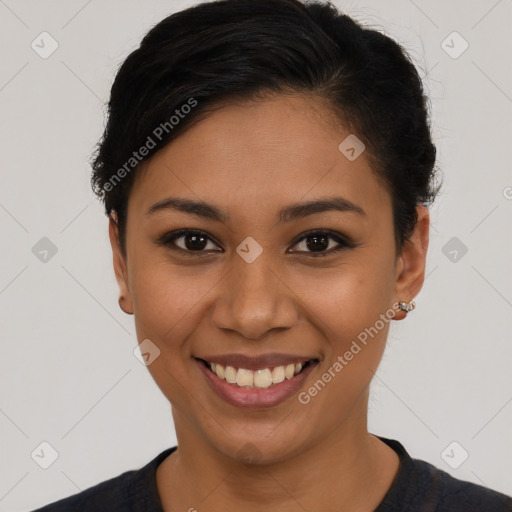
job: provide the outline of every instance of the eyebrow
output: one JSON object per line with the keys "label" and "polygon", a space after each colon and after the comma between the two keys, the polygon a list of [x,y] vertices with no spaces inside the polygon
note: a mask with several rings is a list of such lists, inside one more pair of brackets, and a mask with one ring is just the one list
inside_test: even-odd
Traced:
{"label": "eyebrow", "polygon": [[[330,211],[350,212],[363,216],[367,214],[363,209],[347,199],[340,197],[329,197],[321,199],[289,205],[278,212],[279,223],[283,223],[290,222],[313,214]],[[147,210],[146,214],[150,215],[160,211],[170,210],[177,211],[220,222],[227,223],[230,219],[229,215],[225,213],[217,207],[202,201],[195,201],[187,199],[174,197],[167,197],[154,204]]]}

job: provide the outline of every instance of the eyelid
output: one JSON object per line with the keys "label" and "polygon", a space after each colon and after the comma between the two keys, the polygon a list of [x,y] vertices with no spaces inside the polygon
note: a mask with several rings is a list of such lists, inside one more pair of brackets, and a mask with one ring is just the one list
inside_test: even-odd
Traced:
{"label": "eyelid", "polygon": [[[295,238],[291,245],[294,246],[308,237],[319,236],[326,236],[336,242],[338,246],[327,251],[321,251],[317,252],[309,251],[291,251],[291,253],[316,257],[319,256],[327,256],[345,248],[355,248],[358,244],[353,243],[346,237],[340,233],[326,229],[313,229],[302,233]],[[217,245],[222,248],[222,247],[216,239],[206,232],[199,229],[185,228],[166,233],[155,241],[158,245],[162,245],[190,256],[210,255],[212,251],[192,251],[183,249],[174,245],[174,241],[181,237],[189,234],[203,236]]]}
{"label": "eyelid", "polygon": [[295,238],[291,245],[297,245],[301,241],[306,238],[316,236],[325,236],[329,237],[333,239],[339,243],[348,246],[356,246],[349,239],[340,233],[326,229],[313,229],[302,233]]}
{"label": "eyelid", "polygon": [[[209,234],[199,229],[183,228],[178,230],[166,233],[160,237],[155,241],[159,245],[169,247],[170,249],[178,251],[185,254],[194,256],[204,254],[202,255],[210,254],[210,252],[204,251],[194,251],[186,250],[176,246],[174,243],[174,241],[186,235],[192,234],[193,235],[203,236],[217,245],[222,248],[221,244],[213,237]],[[219,250],[214,252],[220,252]]]}
{"label": "eyelid", "polygon": [[352,242],[346,237],[340,233],[326,229],[313,229],[302,233],[296,238],[292,244],[293,247],[303,240],[309,238],[316,236],[325,236],[335,241],[338,245],[335,247],[325,251],[313,252],[315,251],[290,251],[293,253],[315,258],[318,257],[327,257],[333,254],[335,254],[344,249],[351,249],[356,247],[359,245]]}

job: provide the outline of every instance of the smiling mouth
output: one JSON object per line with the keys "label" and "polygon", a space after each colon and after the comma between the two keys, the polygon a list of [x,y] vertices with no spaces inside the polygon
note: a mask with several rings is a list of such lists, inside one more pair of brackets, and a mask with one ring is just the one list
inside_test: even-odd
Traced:
{"label": "smiling mouth", "polygon": [[311,365],[320,362],[316,358],[297,363],[273,367],[264,368],[256,370],[252,370],[244,368],[238,368],[231,366],[227,366],[197,358],[209,371],[213,373],[220,379],[237,387],[251,389],[267,389],[275,386],[298,375]]}

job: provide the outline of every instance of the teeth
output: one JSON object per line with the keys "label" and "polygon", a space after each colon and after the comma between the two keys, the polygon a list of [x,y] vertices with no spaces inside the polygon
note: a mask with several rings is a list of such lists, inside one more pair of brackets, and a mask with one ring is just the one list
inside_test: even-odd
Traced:
{"label": "teeth", "polygon": [[274,384],[282,382],[285,380],[285,371],[283,366],[275,367],[272,371],[272,381]]}
{"label": "teeth", "polygon": [[264,369],[262,370],[257,370],[254,374],[254,386],[260,388],[265,389],[270,387],[273,383],[272,378],[272,372],[268,369]]}
{"label": "teeth", "polygon": [[238,371],[236,378],[236,383],[237,381],[238,386],[243,386],[252,387],[254,382],[254,372],[253,372],[249,370],[240,368]]}
{"label": "teeth", "polygon": [[294,375],[295,371],[295,366],[294,364],[290,364],[285,367],[285,377],[287,380],[291,379]]}
{"label": "teeth", "polygon": [[225,371],[223,366],[219,364],[212,363],[213,368],[211,369],[222,379],[226,378],[225,377]]}
{"label": "teeth", "polygon": [[225,367],[217,363],[207,363],[210,368],[219,378],[236,385],[240,387],[266,389],[274,385],[290,379],[299,373],[305,366],[301,363],[291,364],[284,366],[279,366],[271,369],[267,368],[254,371],[242,368],[237,369],[231,366]]}
{"label": "teeth", "polygon": [[225,369],[225,377],[224,377],[227,382],[233,384],[236,382],[237,376],[237,372],[234,367],[228,366]]}

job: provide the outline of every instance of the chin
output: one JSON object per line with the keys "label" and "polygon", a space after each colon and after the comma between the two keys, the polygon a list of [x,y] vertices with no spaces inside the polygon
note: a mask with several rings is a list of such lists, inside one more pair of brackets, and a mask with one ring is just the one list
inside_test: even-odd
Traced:
{"label": "chin", "polygon": [[210,432],[207,436],[211,445],[226,457],[238,462],[253,465],[269,465],[284,461],[294,456],[302,451],[301,447],[306,441],[299,438],[305,433],[303,429],[299,432],[291,432],[283,427],[279,432],[280,426],[275,424],[272,428],[259,429],[255,428],[246,428],[245,424],[238,422],[238,432],[232,436],[221,430],[222,439],[213,439]]}

